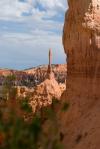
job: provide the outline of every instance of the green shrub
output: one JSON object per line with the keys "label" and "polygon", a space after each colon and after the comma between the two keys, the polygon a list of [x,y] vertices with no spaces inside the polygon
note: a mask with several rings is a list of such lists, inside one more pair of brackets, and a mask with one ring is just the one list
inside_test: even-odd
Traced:
{"label": "green shrub", "polygon": [[69,106],[69,104],[65,102],[64,104],[63,102],[62,108],[62,112],[66,112],[68,110]]}
{"label": "green shrub", "polygon": [[32,112],[32,108],[29,104],[29,102],[28,98],[25,98],[20,101],[20,106],[22,110],[29,113]]}
{"label": "green shrub", "polygon": [[[5,92],[3,92],[5,97],[7,97],[8,94],[8,101],[6,99],[6,102],[5,100],[6,106],[1,109],[0,107],[0,149],[46,149],[50,148],[51,149],[63,149],[63,147],[60,141],[59,132],[59,126],[57,120],[55,108],[59,103],[60,102],[56,99],[53,99],[52,105],[48,107],[43,108],[39,111],[37,111],[34,115],[32,112],[32,107],[30,107],[29,102],[29,98],[27,97],[20,99],[17,98],[17,93],[16,89],[13,84],[15,77],[13,76],[8,76],[4,84],[4,88],[3,88]],[[46,135],[44,132],[44,127],[43,129],[44,124],[43,122],[45,118],[46,119],[47,119],[49,123],[47,123],[49,127],[48,132]],[[65,111],[68,109],[69,105],[66,103],[65,102],[61,110]],[[7,103],[10,102],[11,102],[12,105],[9,107]],[[18,109],[22,115],[19,115],[17,112]],[[15,102],[15,106],[12,102],[12,100],[13,98]],[[53,139],[51,139],[49,135],[50,135],[52,134]],[[27,120],[26,122],[25,116],[27,116]],[[6,112],[6,116],[5,118],[5,114]]]}

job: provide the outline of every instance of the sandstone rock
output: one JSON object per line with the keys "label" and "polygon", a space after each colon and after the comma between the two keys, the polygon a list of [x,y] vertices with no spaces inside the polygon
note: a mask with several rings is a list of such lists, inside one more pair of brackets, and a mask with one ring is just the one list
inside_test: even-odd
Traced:
{"label": "sandstone rock", "polygon": [[61,92],[60,87],[56,80],[55,79],[54,74],[52,73],[48,75],[48,78],[34,89],[33,96],[30,103],[32,105],[33,111],[34,113],[35,111],[35,109],[37,108],[41,109],[39,108],[44,107],[52,104],[52,99],[57,99],[59,100],[61,96]]}
{"label": "sandstone rock", "polygon": [[63,41],[65,52],[68,58],[67,60],[67,64],[68,74],[66,84],[66,92],[63,94],[62,99],[63,99],[62,104],[66,103],[65,102],[69,103],[69,108],[67,112],[59,112],[59,120],[61,128],[61,130],[60,130],[63,134],[64,138],[63,139],[64,148],[67,149],[99,149],[100,147],[100,107],[99,109],[100,103],[100,48],[100,0],[68,0],[69,6],[69,8],[66,14],[65,21],[64,30]]}
{"label": "sandstone rock", "polygon": [[66,84],[62,83],[60,83],[59,86],[62,93],[66,90]]}
{"label": "sandstone rock", "polygon": [[[45,80],[47,75],[48,65],[43,65],[33,68],[28,69],[23,72],[27,73],[28,75],[32,75],[36,76],[37,81],[38,79],[39,84]],[[51,67],[53,74],[54,72],[55,78],[57,81],[57,82],[62,83],[60,82],[64,83],[66,76],[67,67],[66,64],[52,64]]]}
{"label": "sandstone rock", "polygon": [[[48,66],[48,65],[43,65],[39,66],[27,69],[22,71],[21,69],[21,71],[8,69],[0,69],[0,85],[4,85],[3,84],[6,78],[6,76],[10,75],[14,75],[16,76],[16,80],[15,82],[16,86],[21,86],[32,87],[36,87],[34,86],[38,85],[46,79],[47,72]],[[56,79],[58,83],[63,83],[65,82],[66,74],[67,69],[66,64],[53,64],[51,65],[52,71],[53,73],[54,71],[55,79]]]}
{"label": "sandstone rock", "polygon": [[78,1],[72,0],[68,0],[69,4],[69,8],[66,14],[65,21],[64,29],[63,42],[66,55],[67,53],[68,61],[68,74],[71,75],[77,75],[81,74],[86,76],[89,75],[89,77],[92,76],[100,75],[100,0],[76,0]]}
{"label": "sandstone rock", "polygon": [[17,90],[17,94],[19,98],[20,97],[23,98],[32,96],[33,92],[34,92],[34,88],[29,88],[25,86],[16,86]]}

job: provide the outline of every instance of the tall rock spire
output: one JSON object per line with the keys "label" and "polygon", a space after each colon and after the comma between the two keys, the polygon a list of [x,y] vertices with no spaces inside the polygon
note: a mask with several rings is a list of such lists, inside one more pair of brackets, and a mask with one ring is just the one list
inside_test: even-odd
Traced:
{"label": "tall rock spire", "polygon": [[54,77],[54,72],[53,74],[51,66],[52,62],[52,51],[53,50],[49,49],[49,55],[48,53],[49,61],[47,73],[47,78],[49,79],[53,79]]}
{"label": "tall rock spire", "polygon": [[48,69],[48,73],[51,73],[51,67],[52,55],[52,51],[53,50],[49,49],[49,60]]}

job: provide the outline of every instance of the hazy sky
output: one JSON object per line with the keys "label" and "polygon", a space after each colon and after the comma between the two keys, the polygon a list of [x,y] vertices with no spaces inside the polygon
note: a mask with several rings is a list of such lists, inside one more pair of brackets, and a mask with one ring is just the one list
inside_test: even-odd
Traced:
{"label": "hazy sky", "polygon": [[64,16],[66,8],[66,1],[68,0],[0,0],[0,68],[9,68],[22,69],[42,64],[47,64],[48,62],[48,49],[51,48],[53,53],[53,63],[64,63],[65,61],[65,56],[64,51],[62,45],[62,33]]}

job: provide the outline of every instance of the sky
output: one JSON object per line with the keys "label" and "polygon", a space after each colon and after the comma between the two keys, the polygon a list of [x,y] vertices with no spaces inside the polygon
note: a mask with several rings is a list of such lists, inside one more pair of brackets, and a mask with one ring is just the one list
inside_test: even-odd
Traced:
{"label": "sky", "polygon": [[0,0],[0,68],[1,68],[23,69],[36,66],[49,63],[48,62],[48,52],[49,48],[51,48],[53,57],[52,63],[65,63],[65,59],[66,59],[62,44],[62,34],[64,21],[64,17],[67,6],[67,0]]}

